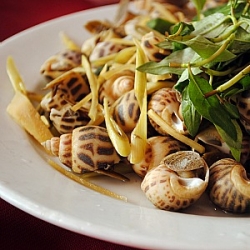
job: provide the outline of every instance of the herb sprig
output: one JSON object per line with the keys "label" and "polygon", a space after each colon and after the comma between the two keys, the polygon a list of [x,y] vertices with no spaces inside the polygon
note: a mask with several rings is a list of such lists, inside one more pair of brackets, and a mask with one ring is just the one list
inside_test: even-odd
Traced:
{"label": "herb sprig", "polygon": [[[199,130],[202,118],[214,124],[218,132],[230,148],[235,159],[239,161],[240,157],[242,138],[242,131],[240,127],[239,120],[240,115],[235,105],[230,103],[230,99],[235,95],[250,88],[250,5],[248,1],[238,0],[232,0],[228,3],[219,7],[202,12],[205,1],[197,1],[193,0],[197,13],[196,19],[191,22],[187,23],[182,22],[171,26],[167,25],[166,40],[156,45],[161,48],[166,49],[171,49],[172,53],[160,62],[148,62],[138,67],[139,71],[160,75],[171,73],[178,76],[178,80],[174,88],[182,94],[182,112],[185,124],[191,136],[195,136]],[[161,31],[163,23],[161,19]],[[157,22],[153,24],[157,28]]]}

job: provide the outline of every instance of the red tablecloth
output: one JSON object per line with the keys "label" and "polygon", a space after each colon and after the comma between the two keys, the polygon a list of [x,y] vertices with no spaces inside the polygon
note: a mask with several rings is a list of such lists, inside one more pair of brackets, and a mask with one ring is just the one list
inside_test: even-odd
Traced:
{"label": "red tablecloth", "polygon": [[[87,249],[104,250],[109,249],[126,250],[131,248],[95,239],[68,231],[38,219],[12,206],[0,198],[0,249],[6,250],[49,249],[63,250],[68,249],[72,250]],[[42,0],[0,0],[0,41],[1,41],[25,29],[42,22],[55,18],[59,16],[86,9],[98,6],[118,2],[114,0]]]}

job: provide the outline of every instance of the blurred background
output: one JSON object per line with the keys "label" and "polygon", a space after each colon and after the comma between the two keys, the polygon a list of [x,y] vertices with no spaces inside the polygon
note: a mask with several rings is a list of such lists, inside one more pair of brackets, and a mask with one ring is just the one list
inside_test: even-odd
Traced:
{"label": "blurred background", "polygon": [[52,0],[0,0],[0,42],[15,34],[21,31],[38,24],[48,20],[64,15],[83,10],[96,7],[119,2],[119,0]]}

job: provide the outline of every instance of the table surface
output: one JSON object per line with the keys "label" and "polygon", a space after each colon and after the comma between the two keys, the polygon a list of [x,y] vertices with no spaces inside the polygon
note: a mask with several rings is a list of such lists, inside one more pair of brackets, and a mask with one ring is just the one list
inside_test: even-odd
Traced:
{"label": "table surface", "polygon": [[[11,205],[0,198],[0,248],[4,250],[13,249],[23,250],[21,249],[38,249],[68,249],[73,250],[77,249],[99,250],[110,249],[125,250],[132,248],[107,242],[78,234],[48,223],[32,216]],[[52,0],[31,0],[0,0],[0,42],[11,36],[28,28],[45,21],[67,14],[86,9],[108,4],[116,3],[118,0]]]}

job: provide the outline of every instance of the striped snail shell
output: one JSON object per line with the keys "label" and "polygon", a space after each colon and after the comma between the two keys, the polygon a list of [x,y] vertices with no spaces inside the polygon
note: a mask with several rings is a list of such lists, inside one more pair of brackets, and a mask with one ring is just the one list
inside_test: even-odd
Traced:
{"label": "striped snail shell", "polygon": [[112,76],[112,77],[108,79],[100,86],[99,93],[99,99],[101,103],[102,103],[105,96],[108,100],[109,104],[111,104],[121,96],[134,88],[134,74],[135,73],[130,70],[126,70],[117,73]]}
{"label": "striped snail shell", "polygon": [[121,160],[114,148],[109,137],[106,129],[99,126],[88,125],[73,129],[72,133],[64,134],[59,137],[55,137],[50,140],[46,141],[42,144],[47,150],[56,156],[58,156],[60,161],[64,164],[72,169],[76,173],[82,173],[86,171],[94,171],[100,169],[108,169]]}
{"label": "striped snail shell", "polygon": [[141,184],[141,188],[144,192],[147,198],[157,207],[164,210],[173,211],[177,211],[188,207],[200,198],[207,188],[209,176],[209,169],[206,163],[200,155],[193,151],[179,151],[165,157],[158,166],[150,170],[145,176]]}
{"label": "striped snail shell", "polygon": [[172,52],[170,51],[158,48],[156,45],[162,41],[157,37],[155,36],[153,32],[149,32],[142,37],[141,44],[144,52],[150,61],[156,61],[156,62],[160,61],[164,58]]}
{"label": "striped snail shell", "polygon": [[42,65],[40,71],[42,75],[51,80],[56,78],[66,72],[72,69],[81,65],[81,56],[82,56],[80,51],[70,50],[67,49],[52,56],[47,59]]}
{"label": "striped snail shell", "polygon": [[[215,127],[215,126],[211,125],[206,128],[197,134],[195,138],[195,141],[202,142],[202,144],[204,144],[206,148],[206,152],[211,151],[216,148],[220,153],[221,151],[221,158],[225,158],[230,157],[232,158],[231,152],[229,147],[222,138]],[[249,135],[245,134],[243,134],[241,152],[241,156],[240,163],[245,164],[249,157],[250,151],[250,139]],[[224,156],[227,155],[227,157]]]}
{"label": "striped snail shell", "polygon": [[83,107],[82,108],[77,110],[78,111],[74,111],[71,109],[72,105],[68,103],[69,104],[64,105],[64,107],[59,110],[52,108],[49,116],[51,121],[58,132],[61,134],[71,133],[76,127],[78,127],[86,125],[90,120],[89,116],[88,115],[89,111],[90,110]]}
{"label": "striped snail shell", "polygon": [[225,158],[217,161],[210,167],[210,175],[208,188],[209,192],[209,196],[212,202],[219,207],[224,210],[228,212],[237,213],[241,213],[250,212],[250,181],[247,176],[245,168],[238,162],[233,159],[229,158]]}
{"label": "striped snail shell", "polygon": [[59,110],[64,107],[67,102],[74,104],[79,101],[87,95],[90,91],[88,80],[86,74],[82,72],[77,72],[72,70],[65,73],[49,83],[45,88],[52,90],[45,95],[41,102],[41,106],[44,110],[49,111],[53,108]]}
{"label": "striped snail shell", "polygon": [[142,177],[144,177],[149,170],[159,165],[159,164],[165,156],[180,150],[180,146],[179,141],[168,135],[164,136],[155,136],[148,138],[147,142],[147,146],[145,154],[143,161],[137,164],[133,164],[132,167],[136,174],[137,174]]}
{"label": "striped snail shell", "polygon": [[134,89],[133,89],[128,92],[127,92],[119,98],[117,100],[114,104],[112,108],[112,115],[117,124],[118,124],[125,133],[129,133],[133,130],[137,123],[140,115],[140,110],[138,102],[135,95]]}
{"label": "striped snail shell", "polygon": [[[171,88],[162,88],[153,93],[148,103],[148,110],[152,109],[152,110],[160,116],[166,123],[179,133],[184,134],[188,133],[187,132],[180,110],[181,108],[180,104],[181,104],[179,100],[178,101],[179,96],[178,92]],[[166,132],[161,129],[152,119],[148,119],[157,132],[165,136]]]}

